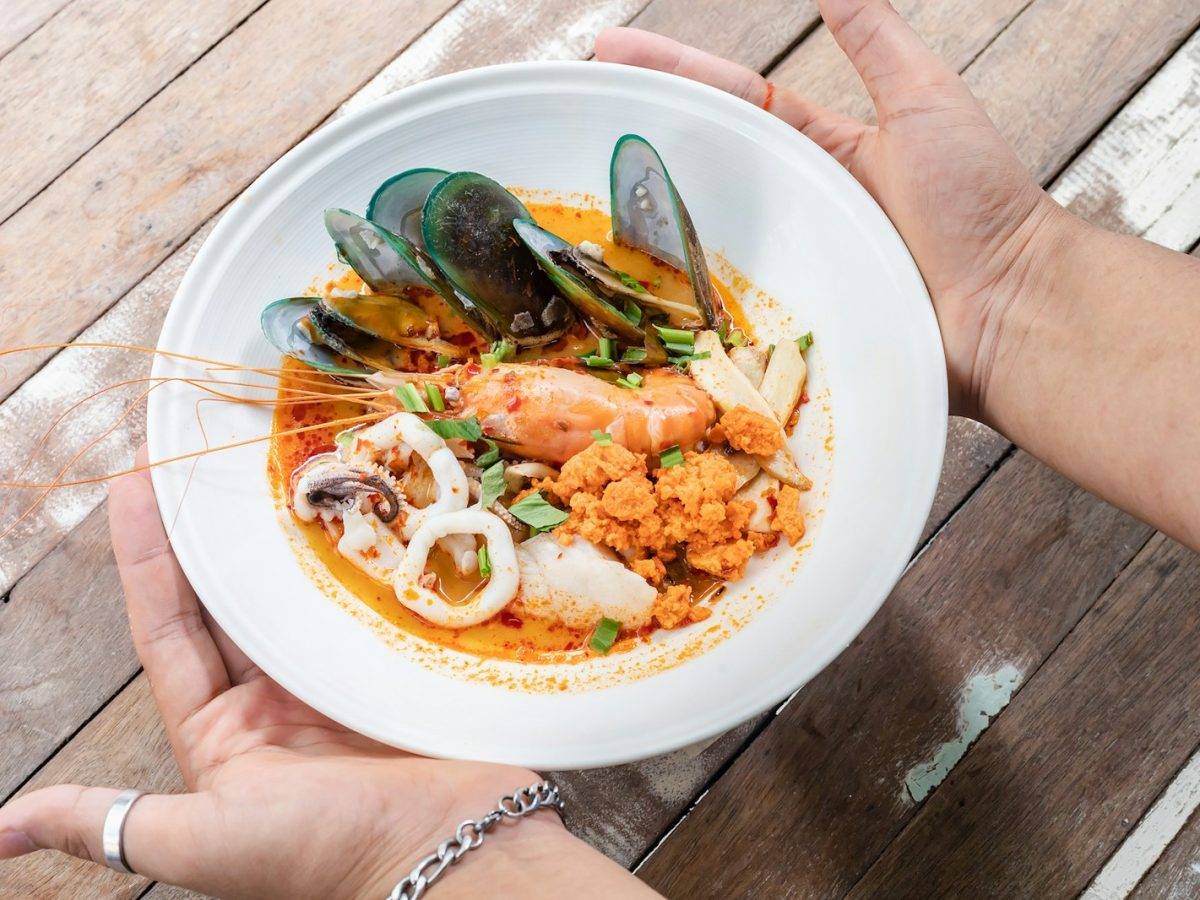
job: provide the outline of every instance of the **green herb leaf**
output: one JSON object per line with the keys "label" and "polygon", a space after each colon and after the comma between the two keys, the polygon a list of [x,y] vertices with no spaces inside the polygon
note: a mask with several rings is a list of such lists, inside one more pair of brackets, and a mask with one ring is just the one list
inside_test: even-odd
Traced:
{"label": "green herb leaf", "polygon": [[481,577],[486,578],[490,576],[492,569],[487,545],[485,544],[479,548],[477,555],[479,573]]}
{"label": "green herb leaf", "polygon": [[600,620],[589,641],[589,647],[600,654],[607,654],[615,642],[620,629],[620,622],[606,617]]}
{"label": "green herb leaf", "polygon": [[514,344],[506,340],[501,340],[493,343],[490,349],[492,355],[496,358],[497,362],[506,362],[514,357],[516,349]]}
{"label": "green herb leaf", "polygon": [[430,405],[434,411],[440,412],[445,410],[445,402],[438,386],[431,382],[425,382],[425,390]]}
{"label": "green herb leaf", "polygon": [[627,348],[624,352],[620,361],[627,364],[639,364],[645,361],[647,357],[647,350],[640,348]]}
{"label": "green herb leaf", "polygon": [[485,510],[490,509],[494,502],[504,494],[506,487],[504,476],[504,466],[502,462],[497,461],[484,471],[481,477],[481,507]]}
{"label": "green herb leaf", "polygon": [[646,288],[636,279],[630,274],[614,269],[615,273],[624,285],[637,293],[647,293]]}
{"label": "green herb leaf", "polygon": [[424,400],[418,392],[416,388],[412,383],[407,382],[402,385],[397,386],[394,392],[397,398],[408,412],[421,412],[428,413],[429,409]]}
{"label": "green herb leaf", "polygon": [[624,305],[623,314],[626,319],[636,326],[641,323],[643,316],[643,310],[635,303],[631,299],[627,299]]}
{"label": "green herb leaf", "polygon": [[685,345],[689,349],[694,346],[695,334],[691,331],[655,325],[655,327],[664,342],[669,348],[671,344]]}
{"label": "green herb leaf", "polygon": [[613,441],[612,435],[599,429],[593,429],[591,434],[597,444],[604,445],[611,445]]}
{"label": "green herb leaf", "polygon": [[483,438],[489,449],[477,457],[476,464],[482,467],[490,466],[500,460],[501,456],[499,448],[496,442],[489,439]]}
{"label": "green herb leaf", "polygon": [[451,361],[449,355],[440,352],[437,356],[436,364],[439,369],[449,366]]}
{"label": "green herb leaf", "polygon": [[801,351],[805,351],[811,347],[813,343],[813,334],[811,331],[796,339],[796,343]]}
{"label": "green herb leaf", "polygon": [[660,455],[660,466],[663,468],[669,468],[684,464],[684,457],[682,452],[677,444],[663,451]]}
{"label": "green herb leaf", "polygon": [[549,530],[563,523],[568,517],[568,513],[549,504],[545,499],[541,492],[535,492],[528,495],[518,502],[509,507],[509,512],[516,518],[535,529],[542,531]]}
{"label": "green herb leaf", "polygon": [[464,419],[455,419],[447,418],[426,420],[428,427],[444,439],[460,439],[472,442],[479,440],[482,436],[482,429],[476,417],[472,416]]}

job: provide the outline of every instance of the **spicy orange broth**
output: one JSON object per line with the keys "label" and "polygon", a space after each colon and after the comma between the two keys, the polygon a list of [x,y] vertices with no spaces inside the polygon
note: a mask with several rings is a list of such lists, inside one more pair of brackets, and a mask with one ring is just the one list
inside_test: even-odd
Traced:
{"label": "spicy orange broth", "polygon": [[[319,522],[305,523],[293,517],[293,522],[324,567],[357,598],[393,624],[417,636],[456,650],[481,656],[541,663],[572,662],[587,658],[590,629],[578,630],[532,618],[523,618],[506,611],[481,624],[462,629],[448,629],[431,624],[398,602],[392,589],[375,582],[341,556]],[[640,280],[665,299],[691,302],[691,290],[685,275],[639,251],[615,245],[609,238],[611,219],[599,209],[571,207],[560,203],[525,203],[539,225],[573,244],[589,239],[604,247],[606,262]],[[297,466],[314,454],[331,451],[341,424],[296,434],[282,434],[295,428],[354,417],[366,411],[358,403],[343,401],[330,401],[306,406],[276,405],[268,461],[268,477],[278,503],[290,505],[290,474]],[[442,595],[451,602],[464,602],[482,585],[481,579],[459,576],[445,553],[436,548],[430,555],[430,569],[439,575]],[[470,335],[470,330],[431,292],[413,298],[438,318],[444,339]],[[284,358],[280,396],[301,377],[310,381],[326,377],[298,362]],[[596,344],[593,337],[566,337],[552,346],[553,356],[583,354]],[[713,278],[720,297],[736,326],[752,334],[743,311],[726,286]],[[697,601],[716,595],[722,585],[707,577],[694,585]],[[624,650],[649,637],[653,627],[619,638],[612,651]],[[361,290],[362,283],[351,271],[325,287]],[[520,352],[518,361],[545,355],[546,348]]]}

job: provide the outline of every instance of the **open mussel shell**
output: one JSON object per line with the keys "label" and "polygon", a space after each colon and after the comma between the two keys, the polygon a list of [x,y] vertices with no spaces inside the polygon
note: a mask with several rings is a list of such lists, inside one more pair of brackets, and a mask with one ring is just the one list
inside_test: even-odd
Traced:
{"label": "open mussel shell", "polygon": [[385,295],[344,294],[322,298],[320,305],[323,312],[344,325],[396,345],[442,353],[460,358],[468,355],[465,348],[437,338],[436,321],[420,307],[404,299]]}
{"label": "open mussel shell", "polygon": [[613,235],[616,242],[644,251],[686,273],[692,286],[696,307],[706,328],[716,328],[720,323],[721,316],[702,248],[690,217],[656,150],[641,136],[627,133],[616,142],[610,164],[610,185]]}
{"label": "open mussel shell", "polygon": [[311,323],[310,315],[320,302],[319,298],[305,297],[289,297],[272,302],[263,309],[260,318],[261,328],[268,341],[282,353],[321,371],[332,374],[351,375],[369,374],[371,370],[360,365],[352,359],[343,359],[338,353],[314,340],[317,335]]}
{"label": "open mussel shell", "polygon": [[444,170],[433,168],[415,168],[400,173],[383,182],[372,197],[366,211],[366,218],[388,230],[407,239],[419,250],[425,250],[421,226],[422,211],[428,195],[435,186],[450,173]]}
{"label": "open mussel shell", "polygon": [[603,336],[612,336],[640,344],[644,336],[643,330],[624,316],[622,312],[593,290],[580,275],[574,255],[576,251],[572,245],[527,219],[517,219],[512,222],[514,230],[560,293],[584,316],[586,321]]}
{"label": "open mussel shell", "polygon": [[394,371],[400,369],[408,362],[406,353],[403,348],[391,342],[383,340],[346,324],[319,304],[310,312],[309,321],[322,342],[331,349],[376,371]]}
{"label": "open mussel shell", "polygon": [[499,184],[475,172],[457,172],[442,180],[429,195],[422,214],[422,229],[426,247],[433,262],[459,290],[508,337],[521,346],[539,346],[555,340],[565,332],[573,320],[572,308],[564,301],[513,228],[513,220],[532,218],[522,203]]}
{"label": "open mussel shell", "polygon": [[407,238],[391,231],[379,223],[360,217],[343,209],[330,209],[325,211],[325,225],[337,249],[338,256],[355,271],[372,290],[385,295],[398,295],[413,287],[430,289],[439,294],[456,313],[474,329],[487,337],[493,338],[498,336],[493,324],[482,316],[470,301],[458,295],[455,290],[424,251]]}

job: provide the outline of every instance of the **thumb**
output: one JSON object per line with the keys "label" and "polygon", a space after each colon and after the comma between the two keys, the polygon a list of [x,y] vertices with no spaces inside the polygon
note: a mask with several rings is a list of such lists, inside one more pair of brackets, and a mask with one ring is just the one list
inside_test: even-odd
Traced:
{"label": "thumb", "polygon": [[[42,849],[51,849],[103,865],[102,832],[105,817],[120,791],[109,788],[59,785],[38,790],[13,800],[0,809],[0,859],[12,858]],[[193,843],[186,838],[207,802],[200,796],[193,795],[148,795],[140,797],[129,811],[125,820],[123,846],[128,864],[139,875],[178,884],[192,882]]]}
{"label": "thumb", "polygon": [[[925,43],[886,0],[819,0],[821,14],[831,34],[856,69],[875,105],[878,121],[883,125],[888,118],[901,116],[926,105],[920,94],[927,89],[949,90],[955,95],[961,91],[961,100],[974,104],[966,84]],[[946,97],[944,93],[938,98],[944,103]]]}

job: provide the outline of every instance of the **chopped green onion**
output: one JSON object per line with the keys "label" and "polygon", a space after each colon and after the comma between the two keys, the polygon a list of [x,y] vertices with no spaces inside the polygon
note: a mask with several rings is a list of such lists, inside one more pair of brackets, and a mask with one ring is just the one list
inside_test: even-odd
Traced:
{"label": "chopped green onion", "polygon": [[611,338],[603,337],[598,339],[598,348],[595,355],[599,357],[611,360],[614,358],[615,348],[615,341]]}
{"label": "chopped green onion", "polygon": [[669,341],[670,342],[664,342],[664,346],[667,351],[674,354],[689,355],[694,351],[694,344]]}
{"label": "chopped green onion", "polygon": [[451,361],[449,355],[440,352],[437,356],[436,364],[439,369],[449,366]]}
{"label": "chopped green onion", "polygon": [[648,355],[646,350],[641,348],[627,348],[624,352],[620,360],[622,363],[637,364],[644,362]]}
{"label": "chopped green onion", "polygon": [[442,395],[437,385],[431,382],[425,382],[425,389],[430,405],[434,411],[440,412],[445,410],[445,403]]}
{"label": "chopped green onion", "polygon": [[813,334],[811,331],[796,339],[796,343],[801,351],[805,351],[811,347],[813,343]]}
{"label": "chopped green onion", "polygon": [[620,627],[620,622],[604,616],[596,627],[589,641],[589,646],[598,653],[607,654],[611,649],[616,640]]}
{"label": "chopped green onion", "polygon": [[415,387],[412,383],[407,382],[402,385],[396,387],[394,392],[397,398],[408,412],[423,412],[428,413],[429,409]]}
{"label": "chopped green onion", "polygon": [[660,455],[660,466],[663,468],[669,468],[680,465],[684,463],[684,457],[682,452],[677,444],[663,451]]}
{"label": "chopped green onion", "polygon": [[481,477],[481,509],[488,510],[498,498],[502,496],[506,488],[504,476],[504,464],[498,461],[484,471]]}
{"label": "chopped green onion", "polygon": [[460,439],[472,442],[479,440],[482,436],[482,430],[476,416],[463,419],[435,419],[425,420],[428,427],[444,439]]}
{"label": "chopped green onion", "polygon": [[549,504],[545,499],[541,492],[535,492],[528,495],[518,502],[509,507],[508,511],[516,518],[535,529],[542,531],[549,530],[563,523],[568,517],[568,513]]}
{"label": "chopped green onion", "polygon": [[614,271],[622,283],[627,287],[637,293],[647,293],[646,288],[635,278],[630,274],[614,269]]}
{"label": "chopped green onion", "polygon": [[477,551],[478,567],[479,573],[481,577],[486,578],[490,576],[492,569],[487,545],[485,544]]}
{"label": "chopped green onion", "polygon": [[689,348],[694,347],[695,334],[691,331],[655,325],[655,328],[668,347],[673,343],[683,345]]}
{"label": "chopped green onion", "polygon": [[643,317],[642,309],[630,299],[624,304],[623,314],[626,319],[636,326],[640,324]]}
{"label": "chopped green onion", "polygon": [[722,343],[726,343],[728,338],[729,325],[727,321],[722,321],[717,328],[717,333]]}
{"label": "chopped green onion", "polygon": [[615,365],[614,360],[610,358],[594,355],[590,355],[582,358],[584,363],[589,367],[594,368],[610,368]]}
{"label": "chopped green onion", "polygon": [[612,435],[599,429],[592,429],[591,434],[597,444],[604,445],[611,445],[613,442]]}
{"label": "chopped green onion", "polygon": [[493,343],[490,349],[492,355],[496,358],[497,362],[505,362],[511,359],[515,355],[516,349],[514,344],[506,340],[501,340]]}
{"label": "chopped green onion", "polygon": [[735,328],[729,334],[728,340],[731,345],[736,346],[743,346],[749,341],[746,335],[742,330]]}
{"label": "chopped green onion", "polygon": [[681,368],[686,368],[691,362],[710,358],[711,354],[709,350],[704,352],[670,357],[669,363]]}
{"label": "chopped green onion", "polygon": [[348,446],[354,439],[353,431],[347,430],[338,433],[335,437],[335,444],[340,447]]}
{"label": "chopped green onion", "polygon": [[616,383],[622,388],[631,389],[636,389],[641,386],[644,380],[642,376],[635,372],[631,372],[626,376],[618,379]]}
{"label": "chopped green onion", "polygon": [[483,370],[487,370],[493,368],[499,364],[499,360],[494,353],[487,352],[480,355],[480,365]]}
{"label": "chopped green onion", "polygon": [[772,343],[770,345],[769,343],[767,350],[768,354],[768,358],[773,352],[776,344]]}
{"label": "chopped green onion", "polygon": [[501,456],[499,448],[496,442],[484,437],[484,441],[487,445],[489,449],[477,457],[476,464],[482,467],[486,467],[491,465],[499,460]]}

